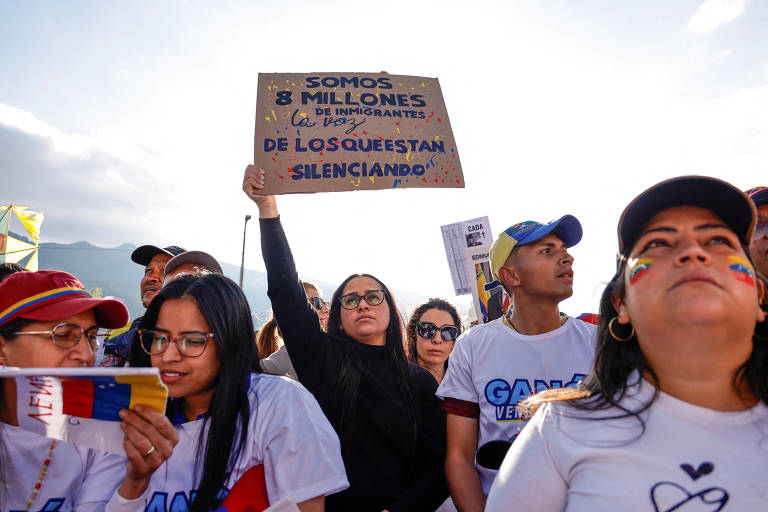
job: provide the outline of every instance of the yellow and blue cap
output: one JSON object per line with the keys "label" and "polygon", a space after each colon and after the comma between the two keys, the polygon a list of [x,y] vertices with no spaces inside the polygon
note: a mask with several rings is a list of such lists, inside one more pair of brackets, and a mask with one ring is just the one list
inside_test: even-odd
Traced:
{"label": "yellow and blue cap", "polygon": [[580,222],[573,215],[566,215],[558,219],[545,224],[534,221],[526,221],[515,224],[500,233],[490,250],[489,256],[493,278],[498,281],[498,272],[505,263],[513,249],[517,246],[534,242],[549,234],[553,234],[562,240],[568,248],[580,243],[583,232]]}

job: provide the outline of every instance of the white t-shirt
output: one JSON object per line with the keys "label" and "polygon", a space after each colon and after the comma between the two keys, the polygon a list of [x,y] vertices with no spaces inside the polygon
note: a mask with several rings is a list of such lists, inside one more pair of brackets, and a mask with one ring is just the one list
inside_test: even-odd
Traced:
{"label": "white t-shirt", "polygon": [[[746,411],[721,412],[689,404],[661,392],[650,409],[640,414],[645,423],[644,433],[636,416],[614,419],[583,419],[623,414],[616,408],[591,413],[560,403],[546,404],[538,411],[508,452],[488,498],[486,511],[533,510],[541,512],[567,511],[612,512],[617,511],[768,511],[768,407],[761,403]],[[651,399],[655,388],[643,379],[619,403],[633,411]],[[629,382],[637,383],[640,375],[636,372],[629,376]]]}
{"label": "white t-shirt", "polygon": [[[262,374],[252,374],[248,397],[251,411],[246,444],[225,487],[229,491],[246,472],[259,465],[263,465],[263,471],[269,503],[273,504],[289,495],[296,504],[318,496],[339,492],[349,486],[341,456],[339,440],[313,396],[300,384],[287,378]],[[195,472],[195,455],[199,436],[204,420],[200,419],[175,426],[180,439],[171,457],[154,472],[147,493],[135,500],[125,500],[116,493],[106,509],[112,511],[135,511],[142,510],[157,512],[187,510],[192,501],[189,497],[199,482],[201,467]]]}
{"label": "white t-shirt", "polygon": [[[102,510],[125,476],[126,459],[115,455],[80,447],[61,441],[56,441],[42,485],[32,505],[31,511],[83,511]],[[41,475],[46,458],[50,450],[52,439],[0,422],[0,438],[7,452],[0,461],[0,511],[22,511],[27,508],[27,504]]]}
{"label": "white t-shirt", "polygon": [[[490,441],[512,441],[522,429],[525,422],[519,418],[516,403],[543,389],[572,386],[580,382],[591,368],[596,338],[596,325],[570,318],[559,328],[543,334],[528,336],[520,334],[505,324],[502,317],[486,324],[475,326],[460,337],[450,355],[448,369],[436,393],[440,398],[451,398],[480,404],[478,449]],[[484,493],[488,493],[497,471],[482,467],[475,462]]]}

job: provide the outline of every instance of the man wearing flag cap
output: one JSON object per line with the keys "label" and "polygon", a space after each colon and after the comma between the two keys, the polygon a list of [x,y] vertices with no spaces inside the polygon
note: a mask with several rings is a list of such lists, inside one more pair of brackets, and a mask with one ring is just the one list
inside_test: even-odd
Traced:
{"label": "man wearing flag cap", "polygon": [[574,216],[566,215],[547,224],[530,221],[515,224],[500,234],[489,251],[492,275],[505,289],[512,299],[513,307],[509,314],[491,322],[474,327],[460,338],[450,356],[448,370],[436,393],[444,399],[443,408],[447,413],[447,440],[446,472],[454,502],[461,511],[482,511],[493,479],[507,449],[525,424],[518,415],[517,402],[542,389],[577,385],[590,369],[594,352],[596,326],[559,314],[559,303],[573,294],[573,258],[567,251],[582,238],[582,226]]}
{"label": "man wearing flag cap", "polygon": [[[174,257],[185,252],[184,248],[177,246],[170,246],[163,248],[152,245],[143,245],[134,250],[130,257],[132,261],[145,267],[140,284],[140,295],[143,306],[146,308],[162,287],[165,265]],[[142,317],[137,317],[129,325],[118,330],[112,331],[112,336],[105,341],[104,356],[99,365],[103,367],[124,366],[129,357],[131,343],[138,325]]]}
{"label": "man wearing flag cap", "polygon": [[757,208],[757,223],[754,230],[751,243],[749,249],[755,268],[764,276],[768,276],[768,187],[755,187],[746,192]]}

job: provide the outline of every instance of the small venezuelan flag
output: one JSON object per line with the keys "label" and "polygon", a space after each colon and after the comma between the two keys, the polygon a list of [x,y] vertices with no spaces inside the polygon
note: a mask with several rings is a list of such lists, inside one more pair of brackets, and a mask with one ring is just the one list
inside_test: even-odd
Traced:
{"label": "small venezuelan flag", "polygon": [[62,388],[63,408],[62,412],[66,415],[110,421],[121,421],[118,414],[121,409],[132,408],[137,404],[143,404],[151,407],[156,410],[161,411],[165,410],[167,392],[164,387],[158,385],[158,380],[155,376],[147,375],[128,375],[124,376],[103,376],[61,377]]}
{"label": "small venezuelan flag", "polygon": [[158,368],[17,368],[0,366],[0,378],[12,378],[15,384],[16,403],[15,418],[12,423],[29,432],[81,446],[125,456],[123,444],[124,435],[118,414],[121,409],[133,408],[140,403],[160,413],[166,411],[167,389],[160,379]]}

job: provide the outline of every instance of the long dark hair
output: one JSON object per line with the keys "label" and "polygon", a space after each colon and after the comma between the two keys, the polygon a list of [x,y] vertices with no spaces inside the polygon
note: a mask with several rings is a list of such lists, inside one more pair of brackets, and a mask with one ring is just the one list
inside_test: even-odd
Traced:
{"label": "long dark hair", "polygon": [[[531,415],[543,402],[564,401],[578,409],[599,410],[614,407],[623,412],[609,418],[634,416],[640,419],[639,414],[649,408],[658,396],[658,377],[647,362],[640,349],[636,335],[629,327],[614,325],[614,333],[623,338],[632,335],[627,341],[619,342],[612,337],[609,328],[609,322],[618,315],[613,305],[613,297],[625,298],[626,286],[624,276],[628,262],[626,257],[620,257],[616,273],[606,287],[601,297],[595,361],[591,372],[578,387],[544,391],[521,402],[521,408],[526,415]],[[756,331],[768,329],[768,319],[757,325],[753,339],[753,348],[749,358],[735,373],[734,387],[743,382],[752,394],[760,401],[768,404],[768,341],[758,339],[767,335]],[[635,370],[650,377],[656,389],[652,398],[635,410],[626,409],[619,403],[632,383],[627,381],[628,376]],[[746,257],[751,260],[748,249],[742,246]],[[756,278],[765,281],[757,272]],[[766,297],[759,297],[762,304]],[[602,415],[599,419],[608,419]]]}
{"label": "long dark hair", "polygon": [[[159,311],[166,300],[192,297],[211,328],[216,345],[219,367],[215,383],[216,387],[204,420],[208,425],[208,430],[202,429],[198,440],[194,467],[199,468],[202,461],[202,477],[190,508],[191,512],[205,512],[215,509],[218,504],[217,496],[240,455],[246,441],[250,411],[247,386],[249,372],[258,371],[258,367],[251,368],[251,362],[255,358],[256,346],[253,339],[254,329],[249,305],[241,289],[230,278],[217,274],[209,274],[204,276],[186,275],[177,278],[165,286],[151,302],[140,324],[139,329],[151,329],[155,327]],[[150,357],[142,349],[137,335],[131,347],[130,366],[151,366]]]}
{"label": "long dark hair", "polygon": [[[432,309],[437,309],[449,313],[455,325],[459,328],[460,333],[463,329],[461,319],[455,307],[445,300],[438,298],[430,298],[428,301],[420,305],[413,311],[406,328],[406,336],[408,344],[408,357],[411,362],[418,364],[418,357],[416,339],[417,341],[417,325],[423,314]],[[446,370],[448,366],[448,359],[443,365]]]}
{"label": "long dark hair", "polygon": [[352,274],[344,280],[334,292],[331,301],[327,332],[334,339],[340,341],[345,354],[339,373],[337,384],[341,400],[337,401],[336,415],[339,423],[337,427],[340,433],[354,429],[354,420],[357,408],[357,400],[362,380],[369,376],[355,345],[358,341],[348,336],[341,328],[341,306],[340,299],[346,286],[352,279],[364,277],[375,280],[385,292],[390,317],[385,336],[385,345],[390,361],[396,372],[400,386],[413,410],[413,417],[417,419],[413,426],[413,445],[416,442],[420,413],[416,404],[409,367],[403,344],[403,330],[400,315],[393,296],[387,286],[375,276],[368,274]]}

